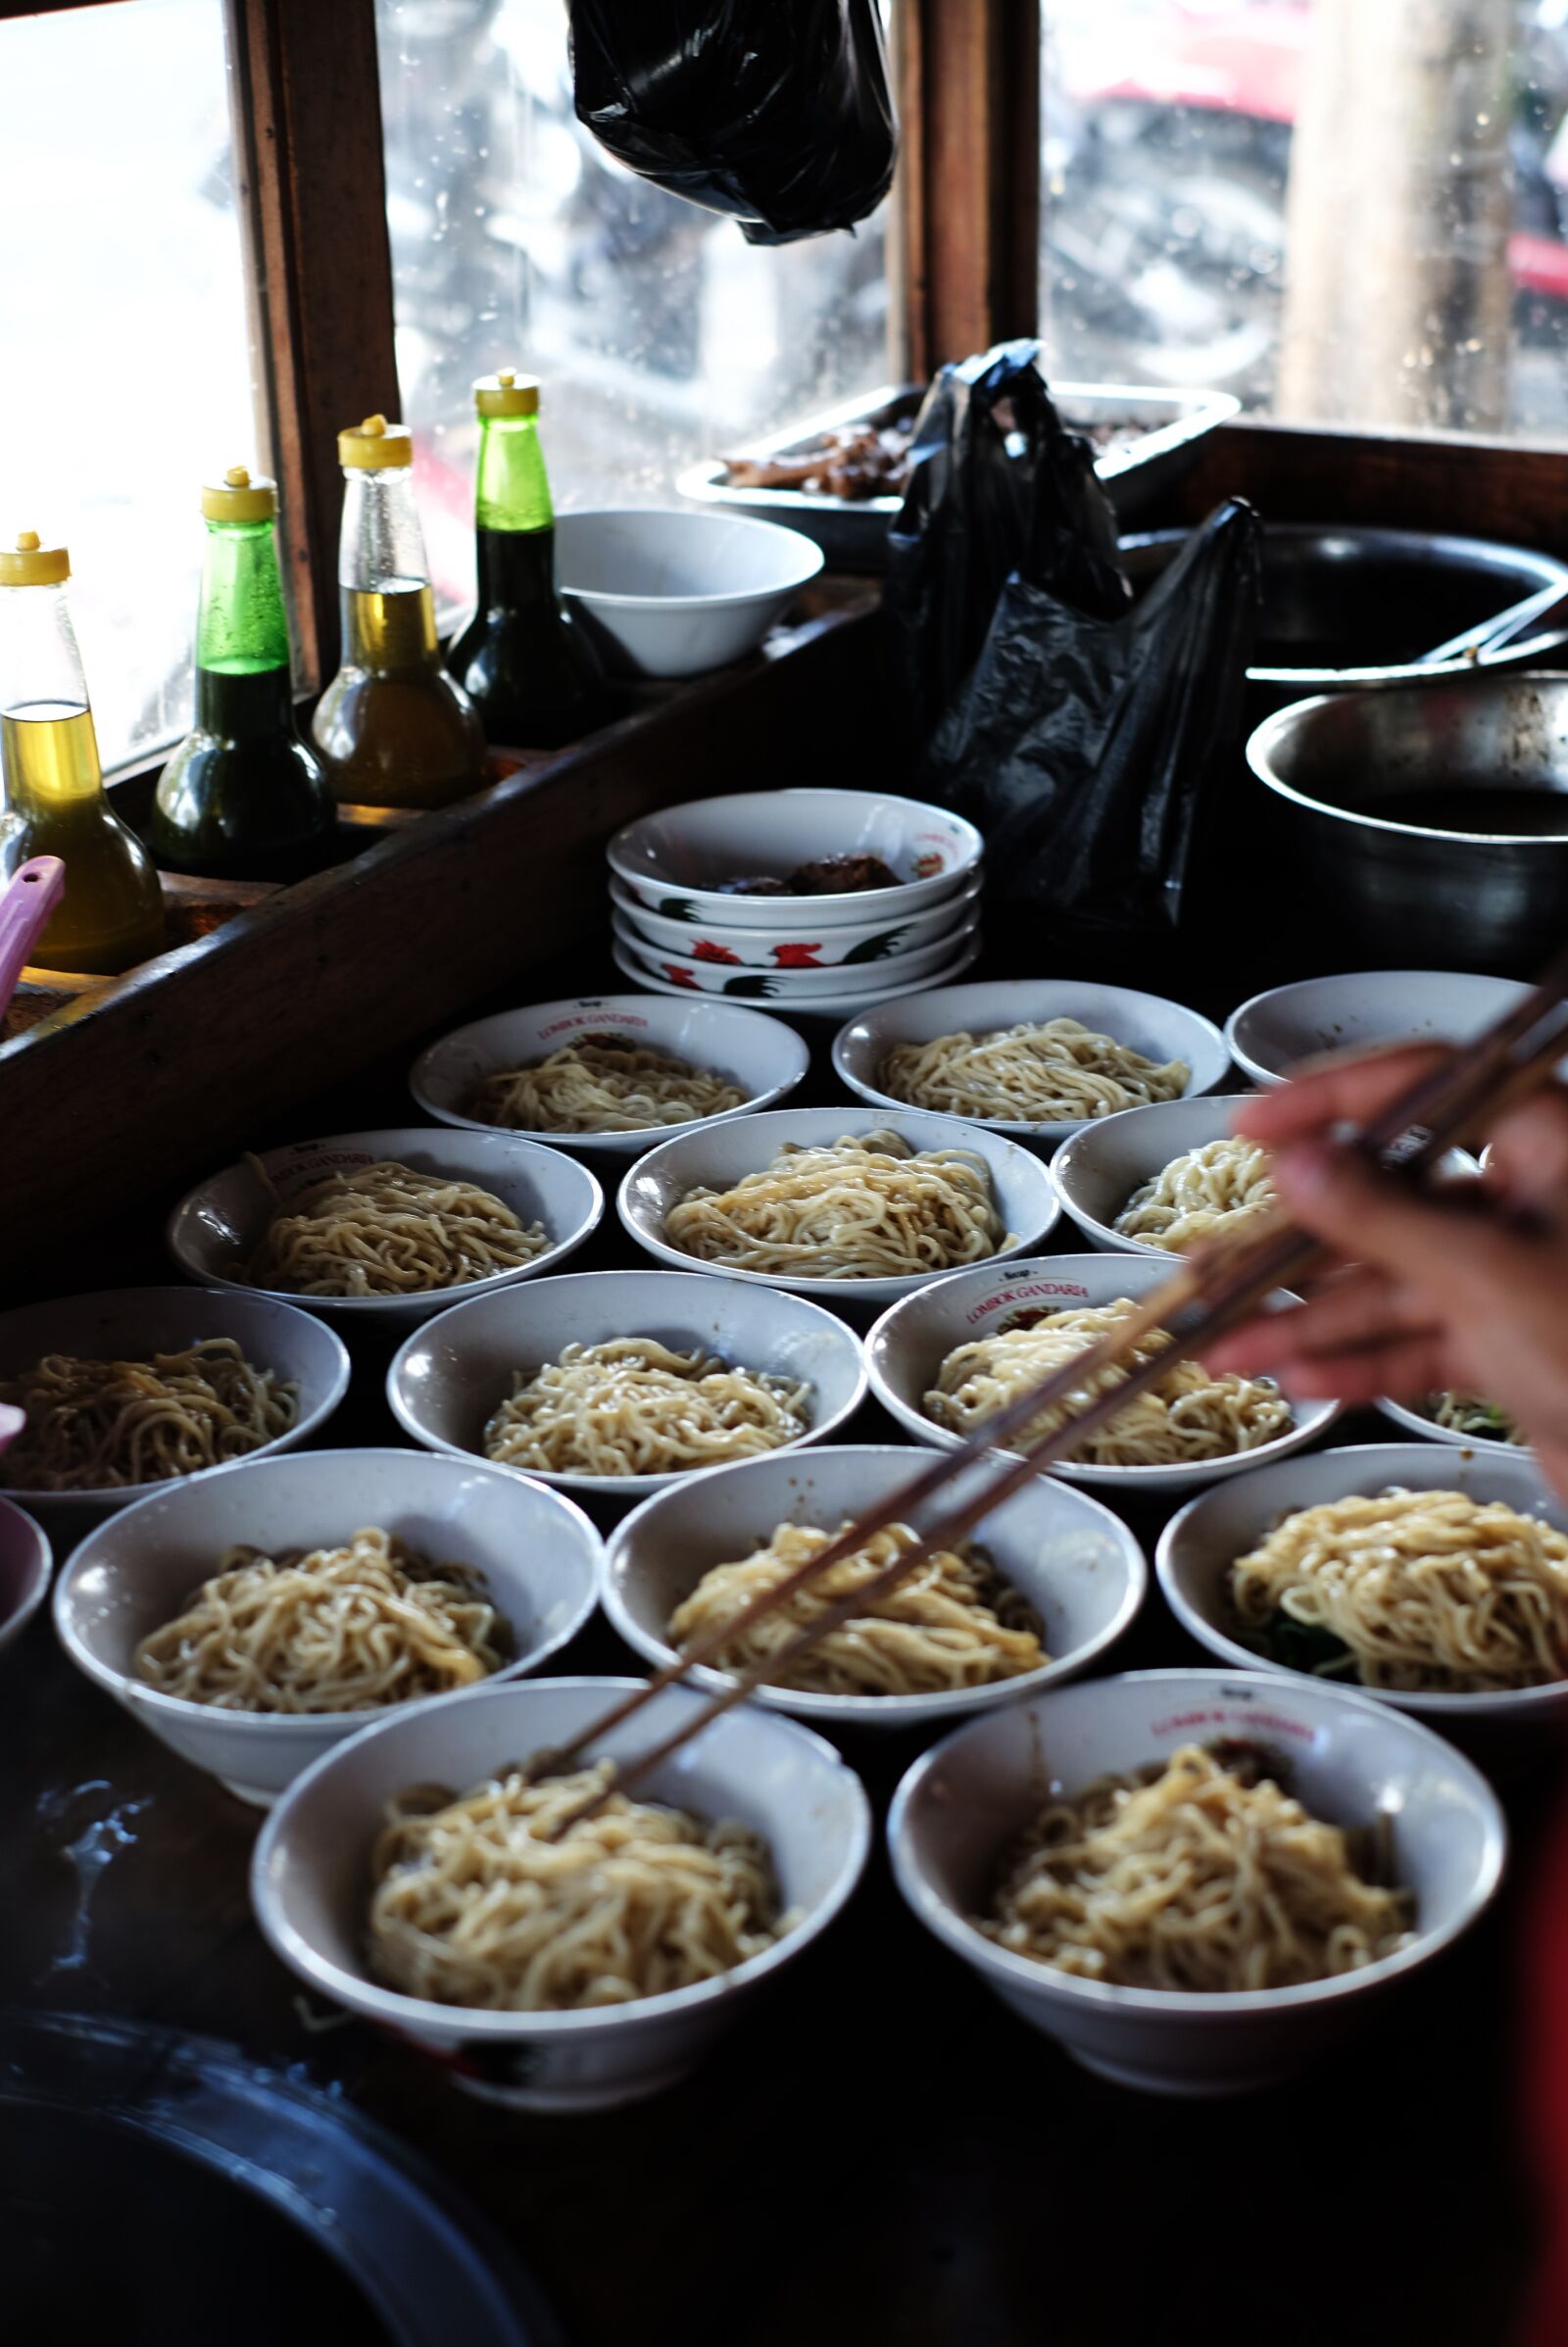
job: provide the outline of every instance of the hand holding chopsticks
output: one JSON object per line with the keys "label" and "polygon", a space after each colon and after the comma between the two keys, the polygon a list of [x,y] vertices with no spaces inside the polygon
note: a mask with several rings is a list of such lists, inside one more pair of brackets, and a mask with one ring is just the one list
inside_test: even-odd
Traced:
{"label": "hand holding chopsticks", "polygon": [[[764,1666],[740,1672],[682,1729],[630,1762],[615,1764],[610,1782],[560,1821],[558,1834],[641,1778],[761,1684],[781,1681],[819,1638],[869,1610],[937,1551],[953,1546],[1026,1481],[1076,1449],[1088,1435],[1162,1377],[1181,1354],[1200,1351],[1321,1257],[1319,1244],[1277,1206],[1244,1227],[1206,1240],[1112,1330],[973,1430],[957,1448],[937,1458],[723,1625],[705,1635],[562,1750],[535,1756],[529,1775],[555,1772],[639,1711],[667,1687],[796,1597],[877,1534],[946,1496],[915,1540],[872,1579],[823,1607]],[[1477,1139],[1488,1122],[1545,1082],[1568,1049],[1568,958],[1564,954],[1535,990],[1467,1049],[1424,1074],[1350,1138],[1366,1156],[1412,1181],[1429,1171],[1449,1148]],[[1015,1457],[993,1457],[1046,1414],[1057,1414],[1057,1424]],[[1126,1357],[1155,1328],[1167,1329],[1173,1342],[1142,1361]],[[988,1459],[998,1468],[977,1490],[960,1490],[966,1477]]]}

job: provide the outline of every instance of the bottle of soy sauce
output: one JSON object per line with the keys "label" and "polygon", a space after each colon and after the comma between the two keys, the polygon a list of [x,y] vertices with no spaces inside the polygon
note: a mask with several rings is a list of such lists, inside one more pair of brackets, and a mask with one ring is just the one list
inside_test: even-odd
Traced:
{"label": "bottle of soy sauce", "polygon": [[474,616],[453,641],[448,663],[479,714],[488,742],[522,748],[558,748],[607,721],[608,700],[595,651],[557,594],[554,575],[554,512],[537,426],[539,388],[536,379],[506,369],[475,381],[474,396],[480,431],[475,502],[478,598]]}
{"label": "bottle of soy sauce", "polygon": [[412,487],[413,441],[407,427],[375,415],[339,434],[338,452],[346,482],[339,559],[342,663],[318,705],[312,731],[339,803],[411,808],[437,808],[472,792],[486,780],[484,736],[466,696],[442,667],[426,556]]}
{"label": "bottle of soy sauce", "polygon": [[44,547],[35,531],[19,532],[14,549],[0,552],[0,771],[4,784],[4,811],[0,818],[0,879],[36,856],[55,855],[66,862],[63,897],[32,953],[33,963],[50,970],[115,975],[158,954],[167,941],[158,873],[144,848],[112,807],[105,792],[93,717],[66,597],[71,562],[65,547]]}
{"label": "bottle of soy sauce", "polygon": [[149,836],[158,860],[172,868],[222,877],[287,880],[312,867],[336,822],[335,805],[320,761],[300,738],[294,720],[287,624],[275,548],[276,485],[236,465],[217,484],[203,487],[201,503],[208,533],[197,632],[194,728],[170,758],[157,787]]}

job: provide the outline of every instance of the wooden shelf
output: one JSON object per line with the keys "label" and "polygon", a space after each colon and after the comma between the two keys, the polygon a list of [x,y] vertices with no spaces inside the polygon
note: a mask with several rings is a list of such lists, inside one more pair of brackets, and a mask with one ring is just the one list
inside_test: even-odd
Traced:
{"label": "wooden shelf", "polygon": [[621,824],[655,807],[728,791],[837,779],[876,780],[880,719],[874,586],[828,581],[798,625],[776,632],[754,660],[679,688],[588,742],[534,763],[448,809],[397,824],[352,859],[290,887],[263,891],[152,963],[54,1002],[30,1026],[0,1043],[0,1271],[15,1271],[47,1246],[239,1149],[258,1126],[469,1003],[605,925],[604,844]]}

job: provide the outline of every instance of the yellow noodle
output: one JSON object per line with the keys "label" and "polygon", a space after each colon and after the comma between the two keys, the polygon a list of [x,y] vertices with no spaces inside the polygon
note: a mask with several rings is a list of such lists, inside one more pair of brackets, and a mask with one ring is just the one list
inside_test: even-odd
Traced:
{"label": "yellow noodle", "polygon": [[234,1340],[214,1337],[177,1351],[135,1360],[99,1360],[48,1354],[17,1377],[0,1381],[0,1400],[24,1410],[25,1426],[0,1461],[0,1483],[17,1490],[50,1491],[119,1489],[181,1477],[250,1453],[289,1432],[298,1418],[299,1387],[252,1364]]}
{"label": "yellow noodle", "polygon": [[481,1080],[466,1103],[467,1115],[498,1126],[567,1133],[625,1132],[683,1123],[741,1106],[749,1096],[734,1084],[676,1057],[608,1035],[564,1045],[537,1062],[491,1073]]}
{"label": "yellow noodle", "polygon": [[1435,1424],[1473,1439],[1528,1447],[1529,1438],[1499,1407],[1478,1397],[1449,1391],[1429,1395],[1421,1406],[1422,1414],[1430,1417]]}
{"label": "yellow noodle", "polygon": [[1353,1867],[1344,1830],[1315,1818],[1270,1778],[1191,1744],[1160,1766],[1130,1776],[1106,1776],[1047,1807],[1009,1857],[989,1915],[976,1926],[1004,1949],[1080,1978],[1144,1989],[1232,1993],[1283,1987],[1340,1976],[1385,1958],[1408,1942],[1415,1919],[1412,1894],[1369,1882]]}
{"label": "yellow noodle", "polygon": [[[1246,1632],[1267,1640],[1280,1617],[1342,1642],[1362,1685],[1394,1691],[1483,1692],[1544,1685],[1568,1677],[1568,1539],[1542,1520],[1495,1501],[1480,1502],[1454,1491],[1396,1491],[1322,1503],[1287,1516],[1257,1547],[1231,1564],[1230,1591]],[[1331,1652],[1317,1669],[1336,1676],[1345,1666]]]}
{"label": "yellow noodle", "polygon": [[[1156,1383],[1076,1447],[1070,1457],[1085,1464],[1129,1467],[1197,1463],[1242,1453],[1278,1438],[1293,1426],[1292,1410],[1272,1381],[1211,1375],[1191,1359],[1176,1360]],[[1125,1296],[1104,1305],[1049,1312],[1031,1326],[1003,1329],[960,1345],[947,1355],[921,1406],[934,1423],[962,1434],[1069,1361],[1138,1308]],[[1098,1394],[1125,1381],[1126,1367],[1112,1367],[1074,1391],[1065,1403],[1036,1418],[1011,1445],[1026,1449]],[[1169,1333],[1155,1329],[1137,1341],[1127,1364],[1149,1361],[1170,1345]]]}
{"label": "yellow noodle", "polygon": [[1221,1228],[1229,1230],[1265,1212],[1275,1199],[1266,1155],[1257,1146],[1238,1137],[1224,1137],[1183,1153],[1133,1193],[1112,1226],[1117,1233],[1171,1251],[1184,1251],[1196,1242]]}
{"label": "yellow noodle", "polygon": [[[920,1694],[986,1685],[1041,1668],[1050,1659],[1041,1641],[1039,1617],[1017,1591],[1006,1587],[983,1553],[967,1548],[936,1552],[868,1612],[826,1634],[791,1673],[773,1682],[795,1689],[832,1694]],[[827,1546],[831,1536],[824,1531],[783,1523],[752,1556],[710,1569],[670,1619],[670,1637],[680,1646],[729,1623],[762,1590],[776,1588],[789,1572]],[[714,1667],[732,1670],[764,1664],[830,1603],[863,1586],[916,1540],[909,1527],[895,1524],[717,1651]]]}
{"label": "yellow noodle", "polygon": [[550,1240],[539,1221],[526,1226],[498,1197],[455,1176],[418,1173],[393,1160],[344,1170],[291,1198],[274,1216],[246,1272],[253,1285],[293,1294],[346,1297],[419,1294],[469,1283],[523,1266],[548,1247]]}
{"label": "yellow noodle", "polygon": [[950,1269],[994,1255],[1015,1241],[1001,1222],[984,1157],[963,1149],[917,1152],[895,1131],[880,1131],[809,1149],[787,1143],[770,1164],[720,1193],[697,1187],[668,1209],[663,1230],[671,1245],[700,1259],[766,1275],[838,1279],[884,1278]]}
{"label": "yellow noodle", "polygon": [[799,1441],[808,1430],[809,1384],[728,1364],[718,1356],[674,1350],[650,1338],[629,1337],[590,1345],[567,1343],[557,1359],[532,1372],[515,1372],[512,1395],[493,1414],[485,1430],[484,1453],[497,1462],[534,1471],[608,1476],[665,1474],[753,1456]]}
{"label": "yellow noodle", "polygon": [[511,1633],[474,1575],[461,1565],[432,1566],[385,1530],[368,1527],[342,1546],[270,1556],[252,1546],[233,1545],[220,1558],[217,1575],[192,1591],[177,1616],[142,1639],[135,1650],[135,1675],[164,1693],[223,1710],[319,1714],[367,1709],[466,1687],[503,1666]]}
{"label": "yellow noodle", "polygon": [[600,1766],[526,1785],[513,1770],[455,1798],[443,1788],[416,1788],[391,1803],[373,1853],[368,1947],[371,1970],[388,1986],[424,2000],[494,2011],[573,2011],[623,2004],[720,1977],[783,1937],[796,1918],[780,1917],[769,1853],[761,1837],[733,1820],[709,1823],[687,1812],[613,1795],[600,1812],[569,1827],[558,1842],[548,1837],[563,1815],[605,1784],[610,1768]]}
{"label": "yellow noodle", "polygon": [[1178,1059],[1160,1064],[1073,1019],[1064,1017],[1043,1022],[1024,1022],[976,1036],[963,1031],[895,1047],[882,1061],[877,1084],[886,1094],[919,1107],[965,1117],[1029,1123],[1096,1119],[1128,1107],[1181,1097],[1192,1075],[1188,1064]]}

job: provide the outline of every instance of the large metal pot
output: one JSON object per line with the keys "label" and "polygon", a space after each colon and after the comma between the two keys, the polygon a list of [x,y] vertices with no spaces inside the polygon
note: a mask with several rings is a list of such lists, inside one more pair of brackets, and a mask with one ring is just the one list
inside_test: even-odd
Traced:
{"label": "large metal pot", "polygon": [[1273,796],[1272,854],[1283,889],[1302,892],[1308,918],[1321,925],[1331,964],[1349,943],[1374,965],[1488,970],[1526,976],[1562,944],[1568,928],[1568,674],[1527,674],[1321,696],[1287,707],[1259,726],[1247,745],[1250,770]]}
{"label": "large metal pot", "polygon": [[[1483,621],[1499,618],[1544,588],[1568,588],[1568,565],[1525,548],[1453,535],[1321,524],[1267,523],[1263,534],[1263,618],[1248,675],[1247,711],[1252,722],[1303,696],[1331,691],[1377,689],[1434,677],[1468,675],[1471,661],[1431,665],[1423,657]],[[1122,539],[1122,559],[1138,591],[1152,585],[1185,543],[1187,533],[1176,529]],[[1560,619],[1554,628],[1536,628],[1497,658],[1496,665],[1515,669],[1557,659],[1564,638]]]}

